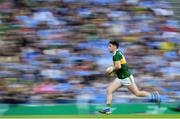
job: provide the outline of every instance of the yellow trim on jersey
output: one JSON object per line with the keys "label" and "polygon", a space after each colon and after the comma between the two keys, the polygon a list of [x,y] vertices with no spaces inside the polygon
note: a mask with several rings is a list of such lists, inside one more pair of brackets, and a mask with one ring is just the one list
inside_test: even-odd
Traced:
{"label": "yellow trim on jersey", "polygon": [[120,61],[121,64],[126,64],[126,61],[123,57]]}

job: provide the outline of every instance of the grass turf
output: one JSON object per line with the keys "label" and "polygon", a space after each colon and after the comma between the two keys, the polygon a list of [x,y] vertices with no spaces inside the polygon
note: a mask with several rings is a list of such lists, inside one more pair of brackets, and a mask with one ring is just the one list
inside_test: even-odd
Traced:
{"label": "grass turf", "polygon": [[90,114],[86,115],[44,115],[38,116],[36,115],[32,116],[34,115],[27,116],[29,115],[15,116],[0,116],[0,118],[6,119],[7,118],[14,118],[21,119],[25,118],[30,119],[37,119],[41,118],[46,119],[58,118],[69,119],[91,119],[96,118],[94,119],[102,118],[111,119],[115,118],[132,119],[136,118],[141,119],[163,119],[161,118],[166,119],[180,119],[180,114],[153,114],[155,115],[149,114],[113,114],[109,115],[95,114],[88,115]]}

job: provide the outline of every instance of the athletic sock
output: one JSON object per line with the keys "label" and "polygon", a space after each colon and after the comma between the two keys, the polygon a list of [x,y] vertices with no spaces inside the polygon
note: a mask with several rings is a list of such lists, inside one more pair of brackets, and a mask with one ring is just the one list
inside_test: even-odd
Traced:
{"label": "athletic sock", "polygon": [[150,93],[151,97],[151,99],[153,102],[156,98],[155,94],[152,92]]}
{"label": "athletic sock", "polygon": [[111,108],[111,104],[106,104],[106,108]]}
{"label": "athletic sock", "polygon": [[152,102],[155,98],[155,96],[152,91],[147,97],[147,99],[152,100]]}

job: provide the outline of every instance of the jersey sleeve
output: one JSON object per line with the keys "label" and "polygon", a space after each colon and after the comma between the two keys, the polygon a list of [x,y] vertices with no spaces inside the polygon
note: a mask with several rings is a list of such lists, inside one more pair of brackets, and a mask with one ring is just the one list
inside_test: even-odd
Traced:
{"label": "jersey sleeve", "polygon": [[123,58],[121,54],[117,53],[115,53],[117,54],[113,56],[113,61],[119,61]]}

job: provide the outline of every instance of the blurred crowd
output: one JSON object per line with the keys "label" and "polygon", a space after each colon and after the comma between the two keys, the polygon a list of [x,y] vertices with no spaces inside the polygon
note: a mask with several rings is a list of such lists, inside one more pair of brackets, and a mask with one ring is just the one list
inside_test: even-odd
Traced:
{"label": "blurred crowd", "polygon": [[[97,103],[104,103],[105,99],[106,88],[110,82],[115,78],[104,75],[105,68],[112,65],[112,56],[107,49],[108,42],[111,40],[117,40],[120,44],[120,49],[124,54],[128,64],[134,76],[136,82],[140,89],[151,91],[158,90],[162,96],[163,102],[178,102],[180,97],[180,64],[179,60],[180,52],[180,30],[178,21],[173,20],[174,13],[171,4],[162,0],[1,0],[0,3],[0,102],[9,103],[74,103],[78,102]],[[148,100],[140,100],[131,95],[125,87],[116,92],[114,102],[118,103],[141,102],[145,102]]]}

